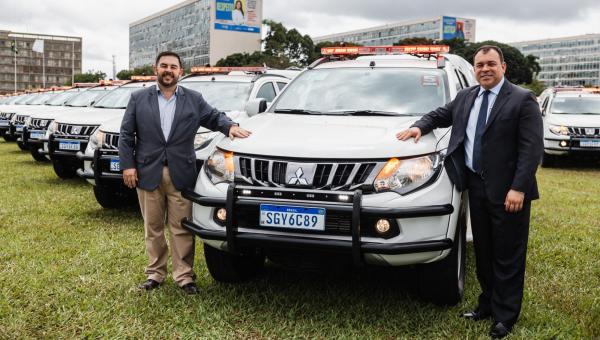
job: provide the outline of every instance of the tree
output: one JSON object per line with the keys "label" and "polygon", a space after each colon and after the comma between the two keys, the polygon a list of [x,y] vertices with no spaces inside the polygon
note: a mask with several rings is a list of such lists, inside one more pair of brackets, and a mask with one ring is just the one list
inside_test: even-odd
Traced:
{"label": "tree", "polygon": [[527,84],[521,84],[519,85],[530,90],[536,94],[536,96],[538,96],[547,88],[545,84],[545,83],[536,79],[533,79],[531,83]]}
{"label": "tree", "polygon": [[154,75],[153,65],[145,65],[140,67],[135,68],[132,70],[123,70],[119,71],[116,75],[117,78],[121,80],[130,80],[132,76],[137,75]]}
{"label": "tree", "polygon": [[74,77],[74,82],[79,83],[93,83],[106,78],[106,74],[104,72],[100,71],[89,70],[89,71],[85,73],[75,74]]}
{"label": "tree", "polygon": [[228,56],[220,60],[216,64],[216,66],[224,67],[225,66],[235,67],[250,66],[262,66],[265,62],[265,57],[262,53],[257,51],[251,54],[247,53],[236,53]]}
{"label": "tree", "polygon": [[282,65],[293,66],[306,66],[312,55],[314,44],[309,35],[303,35],[295,29],[288,30],[281,23],[270,20],[265,20],[263,24],[268,26],[266,36],[264,40],[264,54],[269,57],[276,57],[276,59],[270,58],[265,58],[273,63],[278,63]]}
{"label": "tree", "polygon": [[530,54],[525,57],[526,59],[527,66],[532,72],[535,78],[537,76],[541,70],[541,66],[539,64],[537,60],[539,59],[538,57]]}

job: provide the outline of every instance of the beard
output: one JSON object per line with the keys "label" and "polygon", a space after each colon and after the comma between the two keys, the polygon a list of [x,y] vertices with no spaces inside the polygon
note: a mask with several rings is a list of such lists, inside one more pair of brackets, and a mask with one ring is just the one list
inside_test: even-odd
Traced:
{"label": "beard", "polygon": [[[157,80],[159,84],[165,87],[170,87],[176,84],[178,79],[176,77],[174,73],[169,71],[164,71],[166,72],[160,73],[157,76]],[[170,77],[171,79],[170,81],[166,81],[164,78],[166,77]]]}

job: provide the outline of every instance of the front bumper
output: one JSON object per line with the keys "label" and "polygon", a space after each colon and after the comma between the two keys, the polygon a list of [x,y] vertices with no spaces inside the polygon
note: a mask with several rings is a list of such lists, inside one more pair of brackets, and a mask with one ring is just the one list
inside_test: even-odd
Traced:
{"label": "front bumper", "polygon": [[[51,158],[58,158],[75,162],[78,162],[77,155],[78,152],[83,152],[86,148],[89,141],[89,136],[76,137],[74,136],[64,137],[51,135],[47,143],[48,147],[48,152]],[[65,150],[60,148],[60,144],[63,142],[71,143],[75,142],[79,143],[79,148],[76,150]]]}
{"label": "front bumper", "polygon": [[544,149],[547,154],[555,155],[600,156],[600,137],[593,136],[588,138],[583,137],[565,136],[564,138],[556,137],[547,137],[544,138]]}
{"label": "front bumper", "polygon": [[[204,197],[192,191],[184,191],[183,196],[193,202],[205,207],[224,207],[227,212],[227,219],[225,223],[225,230],[208,229],[188,220],[182,220],[182,226],[205,240],[226,241],[227,251],[236,252],[237,247],[262,247],[316,249],[328,251],[344,252],[352,255],[353,260],[356,265],[363,264],[365,253],[390,255],[396,255],[443,251],[451,248],[453,243],[452,239],[447,238],[436,240],[425,240],[417,242],[372,242],[364,240],[364,234],[361,230],[362,221],[368,218],[410,219],[414,218],[452,215],[455,211],[453,205],[448,204],[419,207],[387,208],[364,206],[362,191],[358,190],[351,192],[337,192],[349,197],[348,203],[316,201],[307,201],[306,196],[323,194],[318,191],[306,191],[288,190],[280,188],[259,188],[230,184],[228,188],[226,198]],[[309,234],[300,236],[280,234],[279,235],[247,232],[240,232],[237,217],[239,211],[245,208],[257,208],[262,204],[286,204],[302,207],[312,207],[316,206],[327,209],[327,213],[339,213],[351,215],[350,239],[313,237]],[[277,198],[282,194],[287,197],[305,195],[301,201]],[[260,197],[246,196],[245,192],[260,193]]]}

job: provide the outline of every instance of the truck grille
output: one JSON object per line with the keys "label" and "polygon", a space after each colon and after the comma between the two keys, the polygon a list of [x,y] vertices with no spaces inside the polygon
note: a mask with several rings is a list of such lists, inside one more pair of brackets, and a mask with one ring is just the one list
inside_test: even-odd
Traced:
{"label": "truck grille", "polygon": [[106,133],[104,134],[103,147],[104,149],[117,150],[118,150],[119,134],[117,133]]}
{"label": "truck grille", "polygon": [[58,136],[90,136],[99,125],[77,125],[71,124],[59,123],[56,130],[55,135]]}
{"label": "truck grille", "polygon": [[12,118],[14,114],[15,113],[1,112],[0,115],[0,120],[8,120],[12,119]]}
{"label": "truck grille", "polygon": [[594,128],[574,127],[569,127],[568,130],[569,130],[569,134],[573,137],[578,137],[583,138],[581,137],[594,138],[600,138],[600,128]]}
{"label": "truck grille", "polygon": [[327,190],[352,190],[368,183],[372,183],[374,178],[385,162],[349,162],[309,161],[274,160],[242,156],[236,156],[236,180],[241,183],[271,187],[296,187]]}
{"label": "truck grille", "polygon": [[46,129],[52,120],[48,119],[32,119],[30,125],[30,129]]}
{"label": "truck grille", "polygon": [[25,119],[29,116],[27,115],[17,115],[15,119],[15,124],[18,125],[23,125],[25,121]]}

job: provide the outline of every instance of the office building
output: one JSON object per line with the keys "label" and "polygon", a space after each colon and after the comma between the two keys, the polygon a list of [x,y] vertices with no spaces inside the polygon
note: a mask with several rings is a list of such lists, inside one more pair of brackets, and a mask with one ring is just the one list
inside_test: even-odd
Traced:
{"label": "office building", "polygon": [[329,41],[332,42],[340,42],[340,41],[367,46],[390,45],[396,43],[400,40],[408,38],[425,38],[438,40],[458,38],[462,38],[470,42],[475,42],[475,31],[476,23],[475,19],[471,19],[443,16],[421,20],[408,21],[346,32],[327,35],[313,38],[314,43]]}
{"label": "office building", "polygon": [[[262,0],[188,0],[130,24],[129,29],[129,65],[131,69],[142,66],[154,64],[157,54],[163,51],[169,50],[177,53],[181,56],[184,67],[201,66],[208,64],[214,65],[217,61],[231,54],[236,53],[261,51]],[[237,1],[241,2],[241,10],[235,8]]]}
{"label": "office building", "polygon": [[[0,94],[11,93],[15,91],[15,85],[17,91],[33,89],[44,87],[61,86],[71,82],[74,74],[81,73],[82,67],[82,37],[63,36],[29,33],[22,33],[0,30]],[[15,80],[15,63],[16,65],[16,83]]]}
{"label": "office building", "polygon": [[538,61],[541,67],[541,72],[537,75],[537,79],[543,82],[548,86],[555,86],[559,85],[572,86],[600,86],[600,34],[589,34],[584,35],[510,43],[510,45],[518,49],[525,55],[533,55],[539,58]]}

